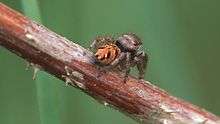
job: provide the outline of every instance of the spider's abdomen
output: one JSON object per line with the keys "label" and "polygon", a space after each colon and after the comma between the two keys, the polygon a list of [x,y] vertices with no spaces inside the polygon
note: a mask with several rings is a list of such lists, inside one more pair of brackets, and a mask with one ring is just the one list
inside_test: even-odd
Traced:
{"label": "spider's abdomen", "polygon": [[114,61],[120,54],[121,52],[119,48],[114,44],[108,44],[103,46],[102,46],[98,48],[95,54],[95,56],[98,62],[102,65],[108,65]]}

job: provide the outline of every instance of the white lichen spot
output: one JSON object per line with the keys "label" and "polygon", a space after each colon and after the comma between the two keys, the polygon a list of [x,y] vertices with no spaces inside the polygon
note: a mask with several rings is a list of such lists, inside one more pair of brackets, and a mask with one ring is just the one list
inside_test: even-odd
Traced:
{"label": "white lichen spot", "polygon": [[167,119],[163,119],[161,120],[162,124],[170,124],[168,120]]}
{"label": "white lichen spot", "polygon": [[[193,122],[195,122],[199,124],[208,124],[209,122],[210,121],[206,119],[208,118],[204,118],[204,117],[192,112],[188,113],[190,118],[191,116],[192,117],[191,120],[192,118]],[[169,114],[174,114],[180,112],[178,110],[174,110],[170,107],[166,106],[166,104],[162,103],[160,105],[160,109],[161,109],[165,112]],[[166,120],[162,120],[164,121]],[[165,123],[167,122],[163,122]],[[169,120],[168,121],[169,123]]]}
{"label": "white lichen spot", "polygon": [[161,102],[160,107],[164,112],[169,113],[178,113],[178,111],[176,111],[167,106],[163,103],[162,104]]}
{"label": "white lichen spot", "polygon": [[140,118],[139,120],[141,123],[144,122],[144,119]]}
{"label": "white lichen spot", "polygon": [[103,102],[104,106],[108,106],[110,104],[105,101]]}
{"label": "white lichen spot", "polygon": [[208,120],[209,119],[204,120],[201,124],[205,124],[209,121]]}
{"label": "white lichen spot", "polygon": [[139,91],[137,92],[139,96],[143,97],[147,97],[148,95],[145,91],[141,90],[137,90]]}
{"label": "white lichen spot", "polygon": [[205,124],[208,123],[207,119],[197,114],[193,113],[191,113],[191,117],[194,117],[192,119],[196,122],[204,124],[205,122]]}
{"label": "white lichen spot", "polygon": [[73,76],[79,78],[80,80],[84,80],[84,78],[83,74],[78,72],[79,71],[72,71],[71,76]]}
{"label": "white lichen spot", "polygon": [[25,70],[29,70],[29,69],[31,65],[28,61],[25,68]]}
{"label": "white lichen spot", "polygon": [[149,98],[148,97],[148,93],[147,92],[143,90],[138,88],[139,87],[131,87],[130,90],[134,92],[139,96],[145,99]]}
{"label": "white lichen spot", "polygon": [[84,75],[81,73],[77,71],[72,70],[72,69],[67,66],[64,67],[67,77],[68,76],[69,76],[80,79],[80,80],[84,80]]}
{"label": "white lichen spot", "polygon": [[34,66],[33,67],[33,75],[32,79],[35,80],[38,72],[40,69],[38,67]]}
{"label": "white lichen spot", "polygon": [[33,35],[32,35],[28,33],[25,35],[29,40],[33,40],[34,39]]}
{"label": "white lichen spot", "polygon": [[32,79],[35,80],[37,76],[38,71],[41,69],[41,66],[33,63],[27,63],[25,70],[28,70],[31,66],[33,69],[33,74]]}
{"label": "white lichen spot", "polygon": [[85,85],[82,83],[75,80],[74,81],[75,85],[80,88],[82,89],[86,89]]}
{"label": "white lichen spot", "polygon": [[73,84],[72,83],[71,79],[64,75],[61,76],[65,79],[65,85],[68,86],[69,84]]}
{"label": "white lichen spot", "polygon": [[71,75],[70,74],[69,69],[68,71],[68,66],[65,66],[64,68],[67,76]]}

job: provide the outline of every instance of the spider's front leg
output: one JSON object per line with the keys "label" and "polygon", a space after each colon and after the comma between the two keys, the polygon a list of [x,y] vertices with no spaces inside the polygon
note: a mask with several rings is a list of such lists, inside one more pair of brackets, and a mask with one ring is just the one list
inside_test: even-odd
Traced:
{"label": "spider's front leg", "polygon": [[145,52],[144,54],[144,51],[141,51],[137,53],[134,59],[137,66],[137,68],[139,72],[139,79],[143,79],[147,68],[148,60],[148,56]]}
{"label": "spider's front leg", "polygon": [[97,41],[95,40],[94,40],[89,47],[89,50],[95,49],[97,45]]}
{"label": "spider's front leg", "polygon": [[108,67],[111,68],[118,68],[119,71],[120,69],[123,73],[124,80],[122,81],[125,83],[126,83],[128,76],[128,75],[130,72],[130,68],[131,64],[130,59],[131,61],[131,54],[128,52],[122,52],[119,57],[112,62]]}
{"label": "spider's front leg", "polygon": [[125,65],[123,66],[125,66],[123,70],[124,70],[124,83],[126,83],[128,76],[130,72],[130,68],[131,62],[130,63],[131,57],[131,53],[127,52],[125,56],[126,58],[125,59],[125,63],[121,63]]}

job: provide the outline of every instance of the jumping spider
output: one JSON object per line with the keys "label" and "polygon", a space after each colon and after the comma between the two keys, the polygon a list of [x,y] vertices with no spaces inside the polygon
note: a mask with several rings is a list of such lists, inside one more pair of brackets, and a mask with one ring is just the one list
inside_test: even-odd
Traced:
{"label": "jumping spider", "polygon": [[145,71],[147,67],[148,57],[148,55],[139,49],[142,45],[142,42],[138,36],[133,33],[127,33],[118,37],[116,40],[111,37],[105,36],[101,36],[96,38],[90,46],[90,50],[91,48],[95,54],[96,62],[99,66],[105,70],[111,69],[112,70],[119,70],[123,72],[124,72],[124,82],[126,82],[131,67],[137,66],[137,68],[139,72],[139,79],[143,79],[144,77]]}

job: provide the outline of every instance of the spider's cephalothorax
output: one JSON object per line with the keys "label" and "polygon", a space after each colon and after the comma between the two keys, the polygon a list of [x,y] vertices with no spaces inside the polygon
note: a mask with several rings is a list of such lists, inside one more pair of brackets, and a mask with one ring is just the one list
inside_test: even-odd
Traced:
{"label": "spider's cephalothorax", "polygon": [[142,43],[139,37],[136,35],[132,33],[126,33],[114,40],[113,38],[109,37],[97,37],[93,42],[89,48],[93,48],[95,54],[96,62],[101,66],[106,69],[119,70],[124,72],[125,74],[125,82],[130,71],[130,67],[138,66],[137,67],[137,68],[139,72],[139,79],[143,79],[144,77],[145,71],[147,67],[148,58],[147,54],[143,53],[145,52],[138,49],[141,47]]}

